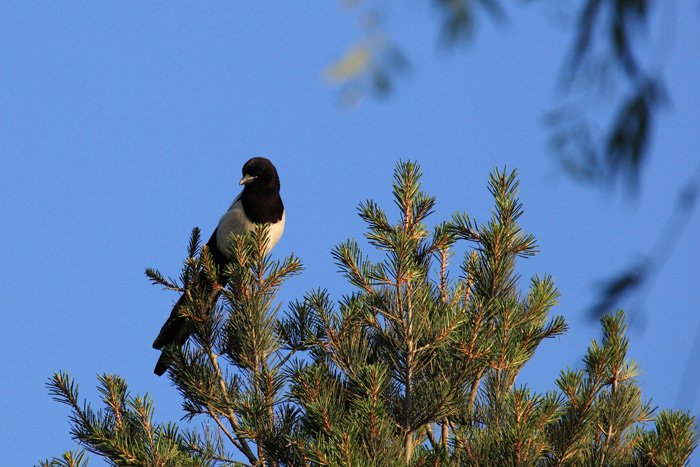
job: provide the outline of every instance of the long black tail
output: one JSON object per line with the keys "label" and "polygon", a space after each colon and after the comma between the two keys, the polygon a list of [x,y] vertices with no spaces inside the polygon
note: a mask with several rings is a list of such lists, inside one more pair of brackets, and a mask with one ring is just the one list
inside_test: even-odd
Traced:
{"label": "long black tail", "polygon": [[[153,343],[153,348],[160,350],[171,344],[179,346],[183,346],[193,331],[188,323],[187,318],[182,315],[181,308],[186,304],[186,295],[183,294],[173,308],[169,317],[162,327],[157,337]],[[226,257],[220,250],[217,245],[217,229],[215,229],[206,245],[218,270],[222,270],[229,260]],[[171,365],[170,359],[166,357],[165,352],[162,352],[153,373],[159,376],[163,375]],[[220,294],[220,290],[213,290],[209,296],[207,307],[207,313],[211,312],[216,303]],[[202,277],[203,283],[207,281]]]}
{"label": "long black tail", "polygon": [[[182,315],[181,308],[185,305],[186,295],[183,294],[174,306],[169,317],[162,327],[157,337],[153,343],[153,348],[161,350],[165,347],[171,345],[183,346],[191,335],[193,331],[186,317]],[[162,376],[172,363],[171,359],[167,357],[166,352],[162,351],[154,370],[155,375]],[[210,294],[209,301],[207,305],[207,313],[211,312],[220,294],[217,289]]]}
{"label": "long black tail", "polygon": [[[162,327],[157,337],[153,343],[153,348],[161,350],[166,346],[173,344],[180,346],[184,345],[191,333],[190,328],[185,317],[181,315],[181,309],[187,297],[183,294],[174,306],[169,317]],[[159,376],[163,375],[170,366],[171,362],[164,351],[162,352],[154,370],[154,373]]]}
{"label": "long black tail", "polygon": [[165,372],[170,367],[171,363],[170,359],[166,356],[165,352],[161,352],[161,354],[154,369],[154,373],[159,376],[162,376]]}

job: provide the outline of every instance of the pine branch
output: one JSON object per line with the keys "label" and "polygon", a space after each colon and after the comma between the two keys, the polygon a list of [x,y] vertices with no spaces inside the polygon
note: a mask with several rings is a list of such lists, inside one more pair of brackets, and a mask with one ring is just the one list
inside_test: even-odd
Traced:
{"label": "pine branch", "polygon": [[234,405],[228,395],[228,389],[220,367],[218,364],[218,358],[213,352],[210,347],[207,354],[209,361],[213,368],[221,394],[228,408],[228,410],[223,414],[229,422],[233,430],[234,435],[228,432],[218,419],[212,406],[208,406],[209,413],[217,424],[232,442],[248,459],[250,463],[254,465],[258,462],[258,458],[254,455],[247,442],[244,438],[238,435],[239,427],[238,420],[233,410]]}
{"label": "pine branch", "polygon": [[[169,462],[188,466],[194,461],[204,462],[207,456],[200,456],[189,449],[184,437],[168,425],[156,425],[152,424],[153,408],[150,399],[130,396],[126,384],[121,378],[110,375],[99,376],[100,385],[98,389],[106,406],[106,413],[94,413],[88,404],[79,405],[77,387],[66,373],[55,373],[47,385],[54,399],[69,406],[72,412],[70,416],[72,436],[89,451],[102,456],[119,465],[157,465]],[[195,439],[192,434],[189,439]]]}
{"label": "pine branch", "polygon": [[156,285],[160,285],[169,290],[175,290],[183,293],[183,289],[176,284],[173,280],[164,276],[157,270],[150,268],[145,269],[145,273],[150,280],[152,284]]}
{"label": "pine branch", "polygon": [[48,459],[44,461],[40,461],[39,466],[42,467],[88,467],[88,460],[84,459],[85,451],[68,451],[61,455],[61,458],[55,458],[50,461]]}

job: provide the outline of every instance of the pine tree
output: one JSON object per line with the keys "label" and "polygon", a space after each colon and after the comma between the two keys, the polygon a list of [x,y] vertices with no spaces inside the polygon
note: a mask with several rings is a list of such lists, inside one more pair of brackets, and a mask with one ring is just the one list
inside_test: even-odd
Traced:
{"label": "pine tree", "polygon": [[[636,380],[640,367],[627,356],[624,311],[602,317],[602,343],[592,342],[580,368],[563,370],[554,389],[542,395],[515,381],[544,339],[564,334],[568,327],[562,316],[549,316],[559,297],[552,276],[532,277],[526,290],[520,290],[516,261],[537,253],[536,238],[520,229],[517,173],[495,170],[488,185],[495,202],[490,219],[481,224],[462,212],[430,229],[426,225],[436,200],[420,191],[420,168],[413,162],[398,163],[392,188],[399,218],[392,223],[383,209],[370,199],[360,205],[358,212],[367,225],[366,238],[378,259],[363,250],[353,238],[335,247],[332,257],[355,290],[335,303],[326,289],[314,290],[290,305],[284,317],[274,297],[285,279],[302,271],[300,261],[292,256],[276,262],[264,254],[267,231],[261,226],[248,236],[229,239],[234,260],[217,276],[207,248],[200,247],[199,232],[194,230],[180,282],[167,279],[156,270],[146,270],[153,283],[189,294],[183,313],[195,330],[192,341],[182,348],[169,349],[173,364],[169,376],[182,395],[186,418],[203,417],[208,420],[204,434],[153,422],[151,399],[130,395],[123,379],[108,374],[100,378],[103,412],[80,403],[76,385],[66,374],[58,373],[48,382],[52,396],[71,408],[72,434],[82,447],[117,465],[177,466],[181,465],[322,466],[579,466],[685,465],[699,440],[695,420],[688,413],[661,411],[656,419],[650,402],[644,400]],[[70,453],[39,465],[84,466],[84,452]],[[458,241],[469,246],[456,278],[449,267]],[[221,300],[211,313],[209,300],[214,290],[221,291]]]}

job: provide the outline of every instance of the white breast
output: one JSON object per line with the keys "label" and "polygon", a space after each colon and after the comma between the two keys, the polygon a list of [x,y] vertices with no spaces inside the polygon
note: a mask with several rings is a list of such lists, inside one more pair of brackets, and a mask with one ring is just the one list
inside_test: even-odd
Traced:
{"label": "white breast", "polygon": [[[228,247],[228,237],[230,234],[239,235],[243,234],[251,230],[254,225],[245,215],[239,195],[233,202],[227,212],[223,215],[218,223],[216,241],[219,248],[222,252],[226,251]],[[278,222],[270,226],[268,246],[266,250],[266,255],[274,247],[281,237],[284,229],[285,219],[285,215],[283,211],[282,219]]]}

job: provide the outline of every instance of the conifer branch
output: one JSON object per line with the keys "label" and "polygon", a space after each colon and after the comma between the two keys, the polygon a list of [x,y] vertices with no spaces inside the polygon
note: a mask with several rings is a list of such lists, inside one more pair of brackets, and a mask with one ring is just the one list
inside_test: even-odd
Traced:
{"label": "conifer branch", "polygon": [[207,353],[210,362],[214,370],[219,388],[228,408],[227,413],[223,414],[229,422],[235,434],[235,439],[225,428],[220,422],[214,413],[214,409],[209,404],[207,408],[213,419],[220,427],[231,441],[248,459],[254,466],[258,460],[253,453],[248,444],[245,438],[241,437],[238,433],[240,429],[236,415],[233,411],[234,406],[228,395],[228,390],[220,367],[218,363],[218,359],[211,348],[207,348]]}

